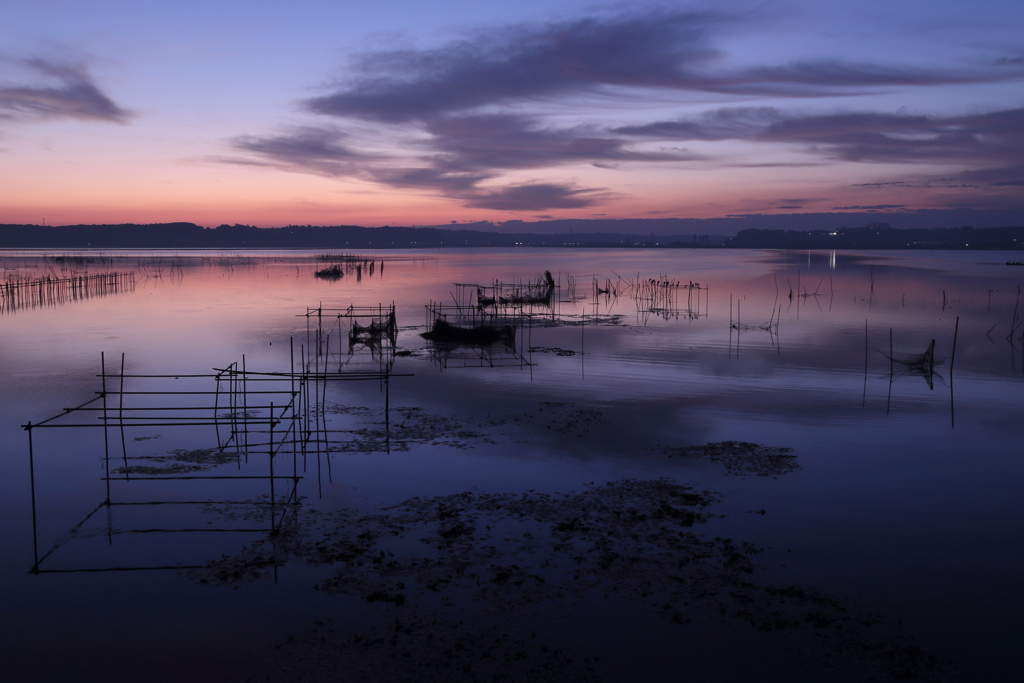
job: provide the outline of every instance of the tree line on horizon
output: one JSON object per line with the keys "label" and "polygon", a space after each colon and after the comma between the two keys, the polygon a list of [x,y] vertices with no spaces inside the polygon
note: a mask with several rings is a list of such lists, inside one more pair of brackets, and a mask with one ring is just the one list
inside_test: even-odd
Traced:
{"label": "tree line on horizon", "polygon": [[604,232],[578,232],[554,234],[514,233],[429,227],[293,226],[266,228],[237,224],[207,228],[191,223],[44,226],[23,224],[0,225],[0,248],[144,249],[149,248],[180,249],[210,248],[217,249],[261,249],[292,248],[354,249],[482,247],[580,247],[846,249],[993,249],[1012,250],[1024,248],[1024,227],[900,229],[891,228],[888,223],[870,223],[862,227],[817,230],[745,229],[725,238],[707,234],[675,235],[644,235]]}

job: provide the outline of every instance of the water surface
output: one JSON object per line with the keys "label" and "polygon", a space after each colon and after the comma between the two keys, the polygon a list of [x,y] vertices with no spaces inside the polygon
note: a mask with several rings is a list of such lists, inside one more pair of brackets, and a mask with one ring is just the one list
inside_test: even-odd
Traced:
{"label": "water surface", "polygon": [[[898,675],[885,656],[948,657],[954,665],[916,666],[914,675],[935,680],[1010,680],[1021,630],[1021,422],[1024,382],[1019,270],[1005,253],[551,250],[402,251],[360,255],[361,267],[332,282],[312,275],[326,264],[307,252],[83,255],[56,261],[53,254],[7,252],[2,256],[8,280],[132,271],[135,284],[78,298],[6,307],[0,317],[0,467],[5,530],[2,560],[7,680],[318,680],[311,668],[339,666],[334,641],[407,621],[408,661],[429,659],[432,622],[454,624],[465,651],[478,654],[484,628],[498,628],[494,652],[534,658],[567,680],[678,680],[681,669],[698,679],[847,680]],[[334,433],[330,451],[297,459],[299,519],[311,543],[357,528],[397,558],[461,552],[481,586],[426,589],[408,567],[370,571],[296,544],[267,565],[216,582],[209,563],[227,556],[236,570],[244,543],[274,542],[259,511],[234,518],[202,501],[256,501],[267,493],[262,480],[111,481],[111,500],[130,504],[161,500],[179,504],[106,506],[105,452],[166,468],[177,453],[215,448],[218,437],[207,427],[130,427],[103,435],[103,429],[36,429],[33,438],[38,569],[35,575],[28,442],[23,428],[98,396],[101,353],[108,371],[150,376],[126,388],[169,390],[244,358],[248,370],[283,372],[311,354],[308,309],[393,305],[398,328],[389,383],[328,381],[317,410]],[[562,552],[484,536],[485,515],[508,509],[511,494],[531,503],[530,512],[493,526],[518,535],[517,519],[555,529],[587,554],[602,542],[597,530],[573,531],[600,508],[618,515],[658,496],[658,488],[609,503],[607,484],[663,480],[715,499],[692,509],[705,516],[679,532],[697,534],[722,554],[724,541],[751,544],[749,571],[678,575],[711,596],[685,605],[664,573],[616,572],[630,552],[653,559],[666,539],[616,547],[617,557],[592,566],[580,594],[548,595],[507,568]],[[419,336],[431,323],[425,304],[451,304],[476,292],[452,283],[533,282],[548,269],[559,286],[548,306],[534,305],[510,347],[439,349]],[[799,468],[731,469],[715,458],[669,457],[682,449],[727,440],[791,449]],[[411,530],[387,539],[374,515],[398,502],[469,492],[475,496],[407,510],[403,529],[432,524],[463,546],[423,544]],[[329,318],[320,344],[328,371],[374,371],[382,360],[364,345],[348,351],[347,322]],[[812,624],[764,627],[772,609],[871,622],[840,648],[835,628]],[[251,456],[197,471],[203,474],[266,475],[266,457]],[[541,494],[568,493],[557,524],[537,511]],[[681,285],[655,303],[635,298],[640,283]],[[441,517],[458,500],[466,534]],[[798,591],[786,607],[767,603],[782,588]],[[356,658],[373,668],[381,652],[368,647]],[[152,406],[180,409],[181,399],[169,394]],[[925,372],[918,361],[934,340],[934,354]],[[490,543],[506,554],[481,560]],[[407,603],[390,602],[401,582]],[[849,654],[858,647],[878,650],[870,657]]]}

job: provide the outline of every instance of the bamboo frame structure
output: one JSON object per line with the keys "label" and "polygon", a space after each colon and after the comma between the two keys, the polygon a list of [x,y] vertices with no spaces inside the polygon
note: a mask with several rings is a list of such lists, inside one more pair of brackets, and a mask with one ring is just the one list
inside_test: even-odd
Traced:
{"label": "bamboo frame structure", "polygon": [[10,280],[0,283],[0,314],[11,313],[24,309],[47,307],[123,292],[135,291],[135,272],[129,272],[113,272],[88,275],[76,275],[65,277],[46,276],[25,280]]}
{"label": "bamboo frame structure", "polygon": [[[428,348],[432,359],[441,369],[475,367],[525,367],[530,366],[522,347],[528,350],[532,335],[532,328],[535,317],[518,305],[463,305],[456,297],[452,304],[432,301],[425,305],[425,328],[435,334],[440,331],[439,324],[455,333],[428,339]],[[555,320],[554,313],[545,313],[538,316],[545,321]],[[477,340],[474,336],[492,338]]]}
{"label": "bamboo frame structure", "polygon": [[[306,475],[308,457],[316,456],[318,486],[322,494],[322,456],[327,455],[327,475],[330,480],[330,451],[337,441],[351,435],[348,430],[329,429],[325,413],[327,383],[338,381],[377,381],[384,396],[385,428],[390,435],[390,384],[392,371],[395,330],[394,305],[360,309],[350,307],[339,317],[354,324],[367,318],[381,330],[381,345],[363,345],[370,350],[371,362],[359,367],[333,363],[327,334],[321,325],[308,331],[307,345],[289,344],[289,367],[281,372],[249,370],[245,358],[203,374],[139,374],[126,372],[124,353],[118,370],[108,367],[107,356],[101,352],[98,390],[91,399],[43,420],[22,425],[27,432],[32,514],[33,574],[53,573],[198,568],[188,564],[51,567],[53,554],[79,536],[83,528],[102,511],[106,510],[106,535],[111,546],[115,536],[129,534],[192,533],[275,533],[300,504],[299,485]],[[98,430],[102,433],[103,499],[47,551],[40,552],[40,506],[36,465],[40,455],[39,433],[52,430]],[[115,528],[113,515],[143,505],[266,505],[270,524],[243,527],[159,528]],[[185,452],[186,463],[154,468],[145,463],[174,461],[173,457],[139,455],[129,434],[141,428],[162,430],[204,438],[217,446]],[[219,500],[166,499],[168,488],[178,484],[199,486],[202,482],[255,484],[263,497]],[[122,495],[128,488],[137,497],[144,482],[154,482],[163,498],[136,501]],[[212,467],[235,466],[235,473],[209,472]],[[307,309],[307,319],[316,311],[318,324],[325,309]]]}

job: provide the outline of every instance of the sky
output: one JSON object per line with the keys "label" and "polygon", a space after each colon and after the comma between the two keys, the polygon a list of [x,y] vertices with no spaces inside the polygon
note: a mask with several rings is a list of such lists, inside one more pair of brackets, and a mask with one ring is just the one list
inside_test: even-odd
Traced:
{"label": "sky", "polygon": [[0,223],[56,224],[189,221],[204,225],[415,225],[562,218],[702,218],[764,213],[962,209],[1024,210],[1024,14],[1018,0],[892,0],[699,3],[482,2],[385,0],[372,2],[268,1],[0,0]]}

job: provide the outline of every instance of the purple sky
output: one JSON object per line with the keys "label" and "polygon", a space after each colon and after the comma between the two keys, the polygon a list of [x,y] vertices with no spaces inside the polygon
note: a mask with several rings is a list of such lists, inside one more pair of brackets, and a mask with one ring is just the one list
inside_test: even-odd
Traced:
{"label": "purple sky", "polygon": [[341,2],[71,2],[43,0],[6,7],[0,35],[0,222],[54,223],[192,221],[204,224],[433,224],[457,221],[563,218],[721,217],[729,214],[974,208],[1024,211],[1024,13],[1017,2],[740,2],[728,8],[698,3],[636,3],[613,5],[561,2],[557,11],[532,0],[495,8],[488,3]]}

